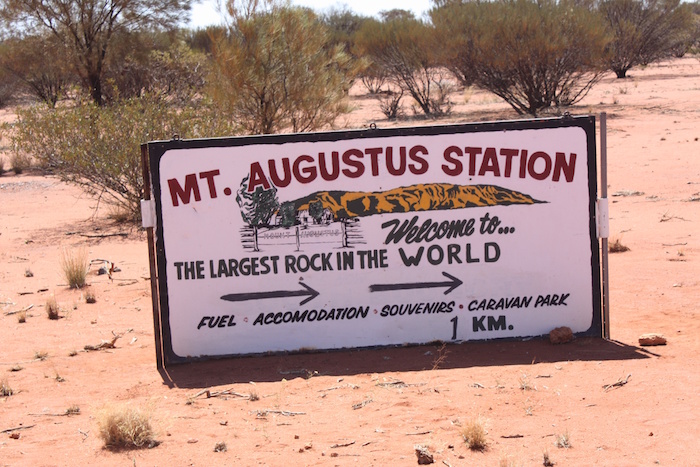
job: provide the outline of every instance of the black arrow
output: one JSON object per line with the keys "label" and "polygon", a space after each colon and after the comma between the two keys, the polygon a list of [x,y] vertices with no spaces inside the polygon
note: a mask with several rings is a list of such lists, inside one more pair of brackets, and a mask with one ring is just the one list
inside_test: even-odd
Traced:
{"label": "black arrow", "polygon": [[440,282],[422,282],[414,283],[392,284],[380,284],[370,285],[370,292],[413,289],[427,288],[450,287],[443,293],[446,295],[462,284],[463,282],[457,278],[445,272],[441,273],[446,277],[450,279],[450,281]]}
{"label": "black arrow", "polygon": [[273,298],[302,296],[309,296],[300,303],[300,306],[310,301],[320,294],[316,291],[302,282],[298,282],[306,290],[286,291],[281,290],[275,291],[228,294],[221,297],[222,300],[235,302],[239,301],[256,300]]}

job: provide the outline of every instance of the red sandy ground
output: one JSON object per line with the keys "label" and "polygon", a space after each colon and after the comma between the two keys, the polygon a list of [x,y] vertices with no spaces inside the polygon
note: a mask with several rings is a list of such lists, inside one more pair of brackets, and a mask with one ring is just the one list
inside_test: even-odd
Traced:
{"label": "red sandy ground", "polygon": [[[426,445],[438,465],[541,465],[545,451],[557,465],[700,465],[700,365],[699,279],[700,275],[700,60],[690,57],[632,70],[630,79],[605,78],[572,114],[607,112],[611,234],[632,250],[610,256],[611,340],[581,339],[559,347],[540,340],[401,348],[237,359],[173,367],[162,377],[156,370],[146,241],[144,232],[108,221],[104,207],[95,212],[96,202],[54,178],[33,174],[4,174],[0,179],[0,376],[16,393],[0,400],[0,466],[64,465],[416,465],[415,444]],[[161,444],[154,448],[114,452],[104,448],[98,434],[96,415],[103,406],[123,402],[150,408]],[[86,247],[90,259],[112,260],[122,270],[113,276],[90,274],[88,289],[97,296],[97,304],[85,304],[85,290],[69,290],[61,276],[59,258],[63,248]],[[445,122],[517,118],[507,106],[485,92],[455,94],[456,112]],[[347,124],[356,128],[372,121],[388,127],[373,99],[357,94]],[[488,448],[482,452],[469,451],[461,435],[464,426],[480,416],[487,430]],[[640,348],[637,339],[646,332],[660,332],[668,338],[667,346]],[[234,395],[188,400],[205,388],[260,396],[254,401]],[[123,334],[113,350],[85,352],[82,347],[112,339],[112,332]],[[48,320],[43,306],[53,294],[62,308],[62,320]],[[32,305],[24,324],[10,313]],[[630,376],[626,385],[606,391],[602,387]],[[557,448],[554,441],[567,434],[571,448]],[[79,415],[61,416],[71,405],[80,407]],[[90,238],[89,235],[127,233],[125,237]],[[399,125],[430,124],[434,121],[403,120]],[[213,452],[218,442],[226,442],[227,452]],[[49,354],[44,361],[34,358],[41,351]],[[643,193],[635,196],[614,196],[631,191]]]}

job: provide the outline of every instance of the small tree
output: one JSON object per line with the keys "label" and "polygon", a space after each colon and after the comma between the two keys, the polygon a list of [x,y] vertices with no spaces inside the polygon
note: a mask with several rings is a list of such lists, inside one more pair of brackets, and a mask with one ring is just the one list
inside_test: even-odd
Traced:
{"label": "small tree", "polygon": [[289,129],[294,132],[310,131],[333,125],[336,117],[346,111],[344,100],[351,80],[348,75],[351,65],[349,56],[343,52],[343,45],[326,48],[328,36],[326,29],[311,10],[273,5],[268,10],[260,11],[252,7],[241,10],[228,5],[234,21],[227,36],[218,38],[214,47],[215,64],[219,77],[214,84],[213,93],[217,101],[223,102],[233,118],[250,134],[267,134]]}
{"label": "small tree", "polygon": [[28,93],[51,107],[55,107],[56,103],[63,95],[73,76],[65,61],[66,49],[54,37],[46,35],[42,36],[35,35],[22,38],[11,38],[6,41],[0,53],[0,65],[20,82],[22,90]]}
{"label": "small tree", "polygon": [[519,113],[535,115],[553,105],[570,105],[581,99],[600,78],[604,70],[602,58],[607,38],[603,25],[591,11],[566,0],[502,0],[493,2],[448,3],[431,11],[431,16],[441,38],[454,37],[454,42],[443,40],[444,57],[458,57],[451,68],[460,81],[466,84],[473,83],[501,97]]}
{"label": "small tree", "polygon": [[628,70],[635,66],[648,64],[670,56],[685,36],[692,35],[696,27],[690,5],[680,5],[680,0],[602,0],[599,5],[599,10],[613,38],[608,47],[609,56],[608,65],[618,78],[625,78]]}
{"label": "small tree", "polygon": [[99,106],[104,104],[104,82],[106,67],[115,40],[121,32],[150,27],[171,27],[177,23],[182,13],[190,9],[191,0],[5,0],[0,6],[0,16],[18,31],[46,32],[52,34],[70,53],[64,58],[71,61],[94,102]]}
{"label": "small tree", "polygon": [[365,22],[359,32],[356,40],[357,54],[369,57],[373,67],[377,67],[375,74],[386,75],[391,82],[405,93],[411,96],[425,115],[432,116],[449,113],[451,105],[447,97],[450,87],[438,63],[436,51],[438,47],[434,30],[431,26],[416,19],[402,10],[392,10],[385,15],[388,20],[381,22],[374,20]]}

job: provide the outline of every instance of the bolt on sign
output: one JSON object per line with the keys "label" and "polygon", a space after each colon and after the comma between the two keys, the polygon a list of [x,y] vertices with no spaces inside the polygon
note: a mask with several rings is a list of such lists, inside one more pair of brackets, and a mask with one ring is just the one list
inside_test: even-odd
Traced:
{"label": "bolt on sign", "polygon": [[305,349],[337,349],[445,341],[463,341],[540,336],[559,326],[567,326],[580,335],[601,335],[601,290],[598,240],[596,236],[596,165],[594,116],[557,119],[197,140],[158,141],[144,145],[145,168],[154,206],[152,271],[157,335],[166,364],[194,359]]}

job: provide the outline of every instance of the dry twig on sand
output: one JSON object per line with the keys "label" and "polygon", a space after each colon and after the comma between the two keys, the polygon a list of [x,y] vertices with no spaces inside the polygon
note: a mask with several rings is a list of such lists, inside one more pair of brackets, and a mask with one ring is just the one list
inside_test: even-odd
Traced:
{"label": "dry twig on sand", "polygon": [[25,312],[31,309],[35,305],[31,304],[19,310],[3,313],[7,316],[8,316],[20,313]]}
{"label": "dry twig on sand", "polygon": [[606,392],[612,389],[619,387],[621,387],[628,383],[629,379],[631,376],[631,374],[628,374],[626,378],[621,378],[616,382],[611,384],[607,384],[602,386],[603,388]]}
{"label": "dry twig on sand", "polygon": [[256,417],[261,418],[265,418],[269,414],[276,414],[286,416],[305,415],[305,412],[294,412],[281,410],[266,409],[253,411],[251,413],[256,415]]}
{"label": "dry twig on sand", "polygon": [[10,428],[0,431],[0,434],[8,433],[21,430],[33,428],[33,427],[37,425],[30,425],[26,426],[21,426]]}
{"label": "dry twig on sand", "polygon": [[84,351],[96,351],[108,349],[112,349],[116,348],[115,344],[118,339],[122,337],[123,334],[117,334],[112,332],[114,337],[111,341],[107,341],[103,340],[100,344],[94,345],[89,344],[84,346]]}

